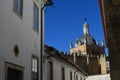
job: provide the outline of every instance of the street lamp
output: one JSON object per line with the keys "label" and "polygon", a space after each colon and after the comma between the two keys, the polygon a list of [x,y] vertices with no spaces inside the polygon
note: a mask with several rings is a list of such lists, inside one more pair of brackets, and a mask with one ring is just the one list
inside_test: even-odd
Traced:
{"label": "street lamp", "polygon": [[42,60],[43,62],[43,56],[44,46],[43,42],[44,44],[44,38],[43,33],[44,35],[43,31],[44,33],[43,28],[44,30],[43,25],[43,11],[46,6],[48,6],[53,5],[53,4],[52,0],[47,0],[43,6],[42,5],[41,12],[41,56],[40,54],[41,58],[41,78],[40,80],[43,80],[43,73],[42,75],[43,71],[43,65],[42,64],[43,64]]}

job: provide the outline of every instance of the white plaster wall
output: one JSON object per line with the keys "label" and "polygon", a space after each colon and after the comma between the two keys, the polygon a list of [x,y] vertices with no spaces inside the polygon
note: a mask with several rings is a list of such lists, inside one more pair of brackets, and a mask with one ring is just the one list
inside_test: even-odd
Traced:
{"label": "white plaster wall", "polygon": [[[70,73],[72,70],[72,80],[74,80],[74,76],[74,72],[76,72],[75,74],[78,75],[78,80],[80,80],[80,77],[82,77],[82,80],[85,80],[83,79],[87,77],[80,71],[77,72],[76,73],[77,69],[76,68],[61,58],[55,57],[49,57],[51,58],[47,59],[46,60],[44,63],[44,80],[47,80],[47,64],[49,60],[53,63],[53,80],[61,80],[61,68],[64,67],[65,71],[65,80],[70,80]],[[75,77],[76,77],[76,76],[75,75]]]}
{"label": "white plaster wall", "polygon": [[[4,71],[4,67],[3,58],[0,57],[0,80],[4,80],[4,73],[3,75]],[[0,52],[0,54],[1,54],[1,53]]]}
{"label": "white plaster wall", "polygon": [[87,76],[89,77],[85,80],[111,80],[110,75],[111,74],[107,74],[103,75],[99,75]]}
{"label": "white plaster wall", "polygon": [[[4,80],[4,69],[5,61],[22,66],[24,67],[24,80],[31,80],[31,60],[32,54],[34,54],[39,57],[40,57],[40,31],[38,35],[33,29],[33,0],[23,0],[23,18],[21,18],[17,15],[16,14],[13,9],[13,0],[0,0],[0,80]],[[16,43],[17,44],[19,48],[19,53],[18,57],[16,57],[14,56],[13,47]],[[38,5],[40,10],[41,6],[39,5]],[[39,16],[39,20],[40,18],[42,16]],[[40,23],[39,24],[40,26]]]}
{"label": "white plaster wall", "polygon": [[107,70],[110,70],[110,62],[108,61],[106,61],[106,66]]}
{"label": "white plaster wall", "polygon": [[57,58],[53,60],[54,62],[53,61],[54,69],[54,80],[61,80],[61,68],[64,67],[65,71],[65,80],[70,80],[70,71],[72,71],[72,77],[73,79],[71,80],[74,80],[74,72],[76,72],[75,74],[76,74],[75,76],[76,78],[76,75],[78,75],[78,80],[81,80],[79,79],[81,76],[84,80],[85,77],[83,73],[82,75],[82,72],[78,71],[77,73],[76,70],[77,72],[77,69],[65,61],[60,59],[57,59]]}

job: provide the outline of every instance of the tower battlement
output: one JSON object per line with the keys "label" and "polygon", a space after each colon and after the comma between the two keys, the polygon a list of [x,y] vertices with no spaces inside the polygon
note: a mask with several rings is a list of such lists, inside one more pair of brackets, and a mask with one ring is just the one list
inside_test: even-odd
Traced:
{"label": "tower battlement", "polygon": [[102,40],[102,44],[100,45],[99,46],[99,42],[93,38],[90,34],[89,30],[89,26],[87,22],[85,20],[85,23],[83,25],[83,36],[80,38],[76,39],[74,48],[72,42],[70,42],[70,52],[68,57],[70,57],[67,59],[73,60],[74,63],[77,64],[83,68],[87,73],[91,75],[96,74],[105,74],[106,72],[106,57],[105,53],[104,40]]}

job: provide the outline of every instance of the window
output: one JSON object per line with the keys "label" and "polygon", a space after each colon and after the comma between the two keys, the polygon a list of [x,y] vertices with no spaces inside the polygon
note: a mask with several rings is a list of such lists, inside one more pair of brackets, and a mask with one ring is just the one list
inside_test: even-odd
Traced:
{"label": "window", "polygon": [[80,75],[80,80],[82,80],[82,77]]}
{"label": "window", "polygon": [[53,80],[53,63],[49,61],[48,64],[48,80]]}
{"label": "window", "polygon": [[61,69],[61,80],[65,80],[65,71],[63,67]]}
{"label": "window", "polygon": [[23,76],[24,68],[18,65],[11,63],[5,62],[5,72],[6,70],[5,74],[6,72],[5,79],[6,80],[23,80]]}
{"label": "window", "polygon": [[76,80],[78,80],[78,75],[76,75]]}
{"label": "window", "polygon": [[39,10],[38,6],[34,3],[34,29],[37,33],[39,30]]}
{"label": "window", "polygon": [[22,71],[11,68],[8,68],[7,75],[7,80],[22,80]]}
{"label": "window", "polygon": [[72,72],[70,72],[70,80],[72,80]]}
{"label": "window", "polygon": [[38,80],[38,58],[35,56],[33,56],[32,59],[32,80]]}
{"label": "window", "polygon": [[20,16],[22,16],[23,8],[23,0],[14,0],[14,11]]}

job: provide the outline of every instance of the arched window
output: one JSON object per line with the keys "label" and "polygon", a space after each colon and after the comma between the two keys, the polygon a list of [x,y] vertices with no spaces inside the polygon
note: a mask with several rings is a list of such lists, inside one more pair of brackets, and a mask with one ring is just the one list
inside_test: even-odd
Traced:
{"label": "arched window", "polygon": [[76,80],[78,80],[78,75],[76,75]]}
{"label": "arched window", "polygon": [[72,72],[70,72],[70,80],[72,80]]}

